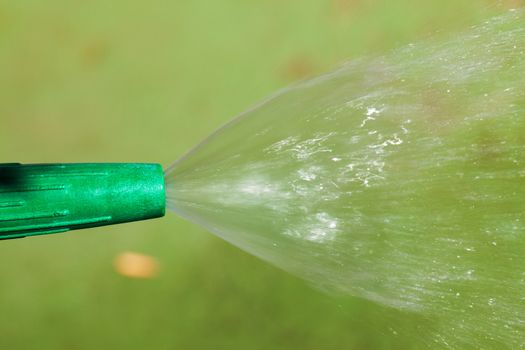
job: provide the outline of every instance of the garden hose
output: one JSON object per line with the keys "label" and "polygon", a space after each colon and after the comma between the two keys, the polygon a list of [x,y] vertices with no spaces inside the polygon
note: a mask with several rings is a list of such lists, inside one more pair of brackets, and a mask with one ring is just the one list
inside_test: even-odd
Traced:
{"label": "garden hose", "polygon": [[165,215],[165,187],[162,167],[157,164],[135,164],[131,163],[113,164],[109,163],[67,164],[42,164],[26,165],[13,163],[9,164],[0,164],[0,239],[7,239],[63,232],[79,229],[157,218]]}

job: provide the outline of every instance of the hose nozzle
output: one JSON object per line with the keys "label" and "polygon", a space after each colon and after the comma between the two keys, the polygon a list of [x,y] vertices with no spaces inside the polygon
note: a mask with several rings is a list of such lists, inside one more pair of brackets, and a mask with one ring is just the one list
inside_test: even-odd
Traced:
{"label": "hose nozzle", "polygon": [[62,232],[78,229],[109,225],[161,217],[165,215],[165,187],[162,167],[157,164],[133,164],[129,163],[115,164],[45,164],[25,165],[15,164],[0,164],[0,239],[5,239]]}

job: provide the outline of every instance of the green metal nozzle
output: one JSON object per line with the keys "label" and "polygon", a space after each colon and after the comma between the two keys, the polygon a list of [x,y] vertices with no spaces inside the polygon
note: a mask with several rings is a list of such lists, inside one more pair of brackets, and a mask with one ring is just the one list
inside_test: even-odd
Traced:
{"label": "green metal nozzle", "polygon": [[32,165],[10,164],[0,164],[0,239],[4,239],[63,232],[71,230],[101,226],[162,217],[165,213],[165,187],[162,167],[157,164],[111,164],[38,164]]}

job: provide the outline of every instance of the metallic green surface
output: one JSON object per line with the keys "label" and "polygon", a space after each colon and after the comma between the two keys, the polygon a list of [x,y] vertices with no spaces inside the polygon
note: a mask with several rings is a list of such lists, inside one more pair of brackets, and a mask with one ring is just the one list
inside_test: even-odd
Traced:
{"label": "metallic green surface", "polygon": [[154,164],[52,164],[21,165],[15,164],[0,164],[0,239],[18,238],[28,236],[56,233],[79,229],[150,219],[165,216],[165,192],[162,166]]}

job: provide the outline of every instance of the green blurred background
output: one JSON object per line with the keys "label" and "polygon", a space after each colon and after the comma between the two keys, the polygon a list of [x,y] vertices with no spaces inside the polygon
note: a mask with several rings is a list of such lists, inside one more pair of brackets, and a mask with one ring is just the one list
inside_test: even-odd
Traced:
{"label": "green blurred background", "polygon": [[[291,82],[324,72],[355,56],[386,53],[393,48],[433,35],[448,36],[507,7],[523,5],[523,1],[439,0],[267,0],[161,1],[0,0],[0,162],[159,162],[166,167],[213,130],[260,99]],[[166,219],[52,236],[0,242],[0,349],[403,349],[420,347],[416,331],[417,318],[405,317],[361,300],[330,296],[313,289],[301,281],[250,256],[171,214]],[[119,275],[112,266],[116,256],[128,250],[154,256],[160,264],[160,273],[153,279],[132,279]],[[408,336],[389,331],[391,324],[404,323]]]}

